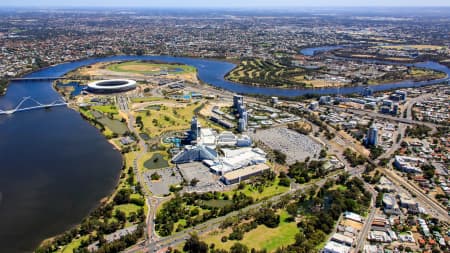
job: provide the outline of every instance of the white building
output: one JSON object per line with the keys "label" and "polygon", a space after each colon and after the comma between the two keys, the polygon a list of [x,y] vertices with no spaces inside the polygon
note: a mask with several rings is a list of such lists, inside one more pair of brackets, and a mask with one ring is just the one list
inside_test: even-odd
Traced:
{"label": "white building", "polygon": [[361,223],[363,222],[363,218],[359,215],[355,213],[351,212],[345,212],[344,215],[345,218],[351,220]]}
{"label": "white building", "polygon": [[401,211],[399,207],[396,199],[394,195],[393,194],[385,193],[382,200],[384,207],[384,212],[387,214],[391,214],[400,215],[401,213]]}
{"label": "white building", "polygon": [[332,241],[328,241],[324,248],[322,252],[325,253],[349,253],[351,249],[351,248],[345,245]]}
{"label": "white building", "polygon": [[199,135],[200,135],[197,141],[199,145],[202,145],[210,147],[210,148],[215,149],[216,145],[216,134],[212,129],[208,128],[201,128],[200,131]]}
{"label": "white building", "polygon": [[262,150],[258,148],[254,148],[246,147],[247,148],[231,149],[225,149],[227,148],[222,149],[224,156],[219,158],[219,162],[210,167],[211,170],[217,174],[223,175],[225,173],[239,169],[243,167],[264,163],[266,162],[266,153]]}
{"label": "white building", "polygon": [[409,173],[422,173],[420,166],[425,163],[425,160],[421,158],[402,156],[395,156],[395,159],[394,166],[400,170]]}

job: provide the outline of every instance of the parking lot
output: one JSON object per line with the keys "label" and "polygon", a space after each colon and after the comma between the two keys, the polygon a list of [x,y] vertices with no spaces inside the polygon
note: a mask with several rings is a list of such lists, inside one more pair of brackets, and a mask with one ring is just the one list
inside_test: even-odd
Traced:
{"label": "parking lot", "polygon": [[254,139],[262,142],[269,147],[274,150],[278,150],[287,155],[286,163],[293,164],[296,160],[301,161],[308,157],[315,158],[313,157],[318,156],[323,146],[309,137],[291,130],[284,127],[277,127],[264,130],[260,130],[255,133],[251,133],[251,137]]}
{"label": "parking lot", "polygon": [[[144,178],[149,187],[151,192],[156,195],[163,196],[170,193],[170,185],[177,185],[183,182],[183,179],[179,172],[177,168],[165,168],[163,169],[156,169],[150,170],[144,173]],[[151,181],[151,175],[156,172],[162,177],[157,181]]]}
{"label": "parking lot", "polygon": [[202,163],[198,162],[191,162],[193,163],[179,164],[178,167],[183,177],[189,184],[194,177],[200,181],[194,186],[189,185],[185,187],[185,191],[190,192],[223,191],[225,187],[219,180],[219,177],[210,172],[209,168]]}

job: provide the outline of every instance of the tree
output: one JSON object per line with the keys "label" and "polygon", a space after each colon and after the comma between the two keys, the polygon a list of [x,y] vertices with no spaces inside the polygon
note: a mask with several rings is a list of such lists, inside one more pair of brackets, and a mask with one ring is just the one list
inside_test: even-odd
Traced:
{"label": "tree", "polygon": [[327,153],[325,149],[322,149],[320,152],[319,158],[325,158],[327,155]]}
{"label": "tree", "polygon": [[296,217],[298,213],[298,208],[297,203],[291,203],[287,205],[286,210],[290,216],[291,215],[292,217]]}
{"label": "tree", "polygon": [[115,215],[114,215],[116,219],[120,222],[126,222],[126,216],[125,212],[118,210],[116,210]]}
{"label": "tree", "polygon": [[256,215],[255,219],[258,224],[263,224],[270,228],[274,228],[278,226],[280,221],[280,216],[276,214],[274,210],[270,208],[261,208],[257,214]]}
{"label": "tree", "polygon": [[375,147],[371,147],[370,150],[370,158],[375,159],[379,157],[384,151],[384,150],[381,146],[377,146]]}
{"label": "tree", "polygon": [[191,234],[191,236],[186,242],[183,248],[183,251],[191,253],[207,253],[208,251],[208,245],[204,242],[200,241],[198,235],[196,234]]}
{"label": "tree", "polygon": [[432,179],[434,177],[435,173],[435,169],[433,165],[429,164],[424,164],[422,167],[423,173],[425,178],[428,179]]}
{"label": "tree", "polygon": [[199,181],[197,178],[193,178],[190,183],[191,186],[194,187],[196,186]]}
{"label": "tree", "polygon": [[156,172],[155,172],[151,174],[151,180],[155,181],[160,179],[162,177]]}
{"label": "tree", "polygon": [[236,242],[238,243],[235,243],[232,247],[231,245],[230,252],[231,253],[248,253],[249,251],[248,247],[243,244]]}
{"label": "tree", "polygon": [[279,184],[281,186],[286,186],[286,187],[290,186],[290,182],[291,183],[289,178],[286,177],[280,178],[278,185]]}
{"label": "tree", "polygon": [[114,202],[119,205],[129,203],[130,199],[131,191],[130,189],[122,189],[120,190],[119,190],[114,198]]}
{"label": "tree", "polygon": [[279,150],[273,150],[274,154],[275,162],[279,163],[280,164],[285,164],[286,162],[286,158],[287,158],[286,154],[285,154]]}

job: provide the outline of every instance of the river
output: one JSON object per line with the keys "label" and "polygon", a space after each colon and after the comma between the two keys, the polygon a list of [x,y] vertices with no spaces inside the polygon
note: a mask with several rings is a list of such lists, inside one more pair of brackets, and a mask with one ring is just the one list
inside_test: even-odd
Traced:
{"label": "river", "polygon": [[[30,252],[44,239],[63,232],[80,221],[98,204],[100,199],[110,194],[117,182],[122,162],[121,154],[112,148],[99,131],[83,120],[77,112],[65,107],[59,107],[46,110],[36,110],[8,115],[0,115],[0,251],[9,253]],[[197,68],[199,78],[206,83],[238,93],[283,96],[297,96],[309,93],[318,94],[347,94],[361,91],[364,87],[327,88],[321,89],[286,89],[257,87],[239,84],[224,80],[224,75],[234,68],[234,64],[213,60],[163,56],[114,56],[103,58],[89,59],[56,65],[27,75],[27,77],[58,77],[81,66],[101,62],[121,60],[154,60],[187,64]],[[42,103],[53,102],[60,97],[53,89],[50,81],[22,81],[11,83],[5,96],[0,97],[0,110],[12,109],[23,97],[30,96]],[[405,81],[400,83],[372,86],[375,91],[390,89],[398,87],[414,87],[438,83],[444,80],[424,82]],[[414,64],[420,67],[434,69],[450,74],[450,69],[435,62]],[[307,52],[324,51],[311,49]]]}

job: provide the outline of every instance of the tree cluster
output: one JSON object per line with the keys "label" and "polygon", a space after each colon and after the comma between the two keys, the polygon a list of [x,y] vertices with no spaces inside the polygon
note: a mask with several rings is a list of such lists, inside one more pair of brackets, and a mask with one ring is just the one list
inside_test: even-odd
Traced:
{"label": "tree cluster", "polygon": [[363,165],[367,160],[366,158],[356,152],[352,151],[351,149],[347,148],[344,152],[343,154],[344,156],[350,164],[351,166],[355,167],[359,165]]}
{"label": "tree cluster", "polygon": [[310,161],[300,162],[298,161],[289,167],[288,174],[291,178],[296,179],[294,180],[298,183],[306,183],[313,179],[322,177],[326,175],[326,172],[323,167],[324,161],[314,160]]}
{"label": "tree cluster", "polygon": [[[168,202],[164,203],[160,212],[156,215],[155,224],[155,228],[161,236],[168,236],[173,232],[175,223],[182,219],[186,220],[186,225],[182,227],[177,228],[177,230],[181,230],[185,228],[197,225],[211,219],[222,216],[233,211],[241,209],[254,203],[253,198],[249,197],[242,193],[234,193],[230,198],[226,193],[212,192],[208,192],[206,193],[185,193],[182,195],[178,194]],[[231,200],[229,204],[219,207],[209,205],[205,202],[210,200]],[[206,211],[201,213],[192,208],[195,207],[200,208]]]}

